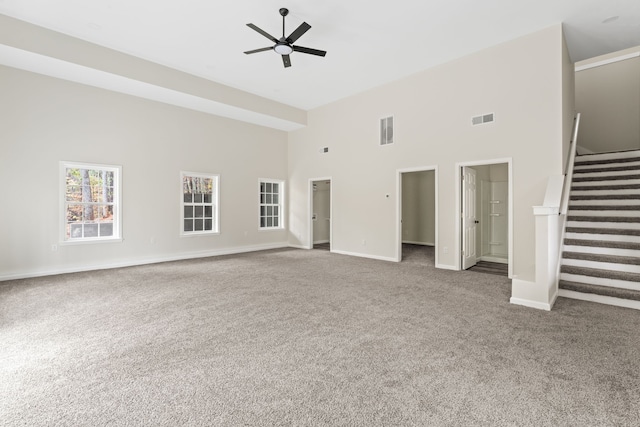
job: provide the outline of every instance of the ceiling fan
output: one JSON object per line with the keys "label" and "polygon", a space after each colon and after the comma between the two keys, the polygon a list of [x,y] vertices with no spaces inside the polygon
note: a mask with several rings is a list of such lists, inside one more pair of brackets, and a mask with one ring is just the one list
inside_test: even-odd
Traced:
{"label": "ceiling fan", "polygon": [[244,52],[246,54],[251,54],[269,50],[273,50],[282,56],[283,63],[285,68],[291,66],[290,55],[293,51],[324,57],[327,51],[298,46],[292,44],[311,28],[305,21],[287,37],[285,37],[285,18],[288,14],[289,10],[285,8],[280,8],[279,12],[283,20],[282,27],[283,25],[282,37],[277,39],[263,30],[251,23],[246,25],[275,43],[275,45]]}

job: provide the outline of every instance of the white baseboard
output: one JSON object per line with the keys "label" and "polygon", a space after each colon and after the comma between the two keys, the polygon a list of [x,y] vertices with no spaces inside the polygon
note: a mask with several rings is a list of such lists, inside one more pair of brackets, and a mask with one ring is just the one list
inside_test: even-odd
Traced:
{"label": "white baseboard", "polygon": [[317,240],[319,241],[314,241],[313,244],[319,244],[330,243],[330,240]]}
{"label": "white baseboard", "polygon": [[112,263],[87,265],[48,269],[48,270],[31,271],[0,275],[0,282],[5,281],[47,276],[98,270],[111,269],[166,262],[209,257],[260,251],[264,250],[286,248],[291,246],[285,242],[278,243],[229,248],[207,251],[191,252],[187,253],[167,256],[154,257],[123,261]]}
{"label": "white baseboard", "polygon": [[288,244],[288,248],[289,247],[297,249],[304,249],[306,250],[313,249],[309,247],[309,246],[297,244]]}
{"label": "white baseboard", "polygon": [[435,243],[431,242],[423,242],[411,241],[403,240],[402,243],[405,244],[421,245],[426,246],[435,246]]}
{"label": "white baseboard", "polygon": [[484,256],[479,257],[479,260],[484,261],[497,263],[508,264],[508,259],[506,258],[499,257],[487,255],[482,255]]}
{"label": "white baseboard", "polygon": [[437,264],[436,263],[435,267],[441,269],[456,271],[460,271],[459,270],[455,265]]}
{"label": "white baseboard", "polygon": [[338,250],[331,250],[332,254],[333,253],[344,255],[366,258],[385,261],[398,262],[396,258],[392,257],[386,257],[367,254],[358,253]]}
{"label": "white baseboard", "polygon": [[560,289],[558,293],[559,296],[569,298],[586,301],[604,304],[633,309],[640,310],[640,301],[623,299],[614,297],[585,293],[562,289]]}
{"label": "white baseboard", "polygon": [[519,298],[511,297],[509,302],[512,304],[524,306],[541,310],[550,311],[552,304],[543,303],[536,301],[528,300]]}

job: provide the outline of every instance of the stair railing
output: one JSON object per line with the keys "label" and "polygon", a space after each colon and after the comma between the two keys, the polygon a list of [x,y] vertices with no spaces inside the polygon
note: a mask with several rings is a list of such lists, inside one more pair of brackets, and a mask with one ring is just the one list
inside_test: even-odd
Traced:
{"label": "stair railing", "polygon": [[577,152],[577,138],[580,121],[580,113],[576,113],[573,124],[572,135],[569,146],[569,151],[564,171],[564,178],[559,208],[560,234],[558,244],[558,250],[556,267],[554,281],[556,296],[559,288],[560,277],[562,264],[564,241],[566,231],[566,224],[569,200],[572,182],[575,159]]}
{"label": "stair railing", "polygon": [[580,113],[576,113],[573,124],[572,135],[569,146],[569,151],[566,164],[563,173],[565,177],[564,180],[561,196],[559,214],[566,215],[568,210],[568,205],[574,165],[577,152],[577,138],[580,119]]}

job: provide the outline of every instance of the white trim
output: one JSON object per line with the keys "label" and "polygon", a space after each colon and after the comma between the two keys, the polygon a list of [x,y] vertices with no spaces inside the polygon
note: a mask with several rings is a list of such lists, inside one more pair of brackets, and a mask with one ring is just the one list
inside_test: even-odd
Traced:
{"label": "white trim", "polygon": [[459,267],[455,266],[456,265],[440,264],[436,263],[435,266],[435,267],[439,269],[455,271],[459,271]]}
{"label": "white trim", "polygon": [[[180,224],[179,222],[180,237],[191,237],[204,236],[219,235],[221,230],[220,221],[220,198],[221,178],[219,174],[182,171],[180,171],[180,183],[179,187],[180,195],[179,211]],[[212,178],[214,179],[214,187],[212,196],[213,216],[213,229],[210,231],[205,230],[186,232],[184,230],[184,202],[183,181],[185,176],[191,177]]]}
{"label": "white trim", "polygon": [[314,241],[313,243],[314,245],[319,244],[330,243],[330,240],[317,240],[319,241]]}
{"label": "white trim", "polygon": [[402,243],[405,244],[409,244],[418,245],[435,247],[435,243],[433,242],[423,242],[411,241],[403,240]]}
{"label": "white trim", "polygon": [[640,301],[632,300],[594,294],[577,292],[575,291],[560,289],[558,295],[558,296],[573,299],[598,303],[633,309],[640,310]]}
{"label": "white trim", "polygon": [[[438,248],[439,234],[439,219],[438,172],[438,165],[430,165],[428,166],[421,166],[409,168],[404,168],[396,170],[396,229],[396,240],[397,244],[395,258],[395,262],[400,262],[402,257],[402,178],[402,174],[407,173],[429,171],[434,171],[434,194],[435,202],[434,211],[435,215],[434,219],[435,223],[435,242],[431,245],[435,247],[435,258],[434,262],[437,267],[439,260]],[[415,243],[418,244],[425,244],[423,243]]]}
{"label": "white trim", "polygon": [[236,254],[282,248],[293,247],[286,242],[247,246],[204,251],[190,252],[177,255],[153,257],[127,261],[112,263],[59,268],[46,270],[16,273],[0,275],[0,282],[10,280],[14,280],[46,276],[79,272],[100,270],[135,266],[167,262],[210,257]]}
{"label": "white trim", "polygon": [[392,262],[397,262],[397,260],[393,257],[387,257],[368,254],[359,253],[346,251],[336,250],[331,250],[332,253],[349,256],[372,259],[376,260]]}
{"label": "white trim", "polygon": [[477,258],[480,259],[478,260],[489,262],[505,264],[508,264],[508,260],[505,258],[489,255],[484,255]]}
{"label": "white trim", "polygon": [[322,177],[310,178],[308,182],[308,204],[307,208],[308,216],[308,222],[307,224],[308,228],[307,245],[303,247],[307,249],[313,249],[313,218],[312,220],[313,212],[313,183],[319,181],[330,181],[330,202],[329,200],[330,206],[330,231],[329,242],[333,242],[333,193],[334,195],[333,186],[333,181],[331,176],[326,177]]}
{"label": "white trim", "polygon": [[575,67],[575,72],[583,71],[589,69],[610,64],[613,63],[635,58],[640,56],[640,52],[635,52],[599,61],[596,62]]}
{"label": "white trim", "polygon": [[[263,178],[259,178],[258,193],[258,231],[266,231],[281,230],[285,229],[285,207],[286,203],[285,194],[285,188],[286,184],[285,180],[277,179]],[[278,205],[279,209],[279,213],[278,218],[279,226],[275,227],[262,227],[260,224],[261,214],[260,209],[262,206],[260,199],[261,191],[259,185],[263,183],[275,183],[279,184],[279,201]]]}
{"label": "white trim", "polygon": [[550,311],[552,307],[552,304],[545,303],[524,299],[514,297],[510,297],[510,303],[513,304],[523,306],[548,311]]}
{"label": "white trim", "polygon": [[514,237],[513,226],[513,158],[504,158],[481,160],[465,162],[459,162],[455,164],[455,186],[456,196],[455,198],[457,222],[455,229],[455,240],[454,244],[456,269],[461,271],[461,221],[459,221],[461,210],[461,168],[467,166],[481,166],[505,163],[508,165],[508,194],[509,202],[507,207],[508,211],[508,277],[513,278],[513,241]]}
{"label": "white trim", "polygon": [[[116,243],[122,242],[123,238],[122,211],[122,180],[123,174],[121,165],[110,165],[69,161],[59,161],[59,213],[59,233],[58,244],[63,245],[88,244],[107,243],[107,242]],[[113,217],[114,215],[113,228],[113,236],[109,237],[84,238],[80,239],[67,239],[66,234],[66,168],[91,169],[106,170],[114,172],[116,182],[114,186]]]}

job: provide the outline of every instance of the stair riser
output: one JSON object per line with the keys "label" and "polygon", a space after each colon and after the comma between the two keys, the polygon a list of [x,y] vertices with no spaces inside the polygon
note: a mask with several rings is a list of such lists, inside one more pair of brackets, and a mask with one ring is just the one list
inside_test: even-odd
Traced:
{"label": "stair riser", "polygon": [[[567,227],[577,227],[592,228],[611,229],[634,230],[640,230],[640,223],[635,223],[631,222],[627,223],[610,222],[590,221],[581,221],[572,219],[567,222]],[[617,232],[612,234],[618,234]]]}
{"label": "stair riser", "polygon": [[603,278],[588,276],[578,275],[566,273],[560,273],[560,279],[574,282],[578,282],[596,285],[616,287],[622,289],[628,289],[638,291],[640,291],[640,283],[627,281]]}
{"label": "stair riser", "polygon": [[598,172],[586,172],[574,171],[573,178],[574,182],[578,182],[584,179],[604,179],[602,180],[614,179],[622,177],[629,177],[628,179],[632,179],[631,177],[640,174],[640,167],[637,168],[621,170],[604,171]]}
{"label": "stair riser", "polygon": [[640,273],[640,266],[636,265],[623,264],[602,262],[598,262],[583,260],[569,259],[563,258],[562,263],[563,265],[590,268],[594,268],[606,270],[618,271],[632,273]]}
{"label": "stair riser", "polygon": [[574,166],[574,173],[587,173],[591,171],[595,172],[604,171],[633,170],[640,167],[640,161],[627,161],[623,162],[618,162],[595,164],[588,165],[576,163]]}
{"label": "stair riser", "polygon": [[576,157],[576,163],[580,162],[589,161],[596,161],[618,159],[627,159],[636,157],[640,158],[640,150],[634,149],[630,150],[612,152],[581,155]]}
{"label": "stair riser", "polygon": [[587,293],[578,292],[569,290],[559,289],[558,296],[561,297],[598,303],[633,309],[640,310],[640,301],[617,298]]}
{"label": "stair riser", "polygon": [[633,179],[623,179],[611,181],[605,180],[583,181],[585,182],[573,180],[572,184],[572,188],[576,188],[581,187],[588,189],[589,187],[608,186],[625,186],[640,185],[640,179],[635,178]]}
{"label": "stair riser", "polygon": [[638,242],[639,237],[637,236],[622,235],[606,234],[584,233],[578,232],[565,232],[565,238],[569,239],[592,240],[596,240],[618,242],[627,242],[634,243]]}
{"label": "stair riser", "polygon": [[630,206],[636,209],[640,210],[640,198],[636,199],[620,199],[600,200],[596,199],[584,200],[570,200],[569,205],[569,209],[575,206],[580,206],[578,207],[587,206],[611,206],[615,208],[620,207]]}
{"label": "stair riser", "polygon": [[582,176],[582,174],[592,173],[609,172],[619,172],[640,171],[640,162],[625,162],[627,163],[613,164],[594,165],[586,166],[580,166],[576,165],[574,169],[574,176]]}
{"label": "stair riser", "polygon": [[585,190],[571,190],[570,196],[629,196],[633,196],[638,195],[638,189],[605,190],[598,190],[589,189]]}
{"label": "stair riser", "polygon": [[567,245],[563,245],[563,251],[569,252],[573,252],[593,254],[614,256],[618,256],[635,257],[640,259],[640,250],[627,249],[609,248],[587,246]]}
{"label": "stair riser", "polygon": [[568,215],[573,216],[587,216],[610,217],[640,217],[640,210],[636,207],[632,210],[628,209],[614,210],[604,210],[604,208],[595,209],[591,210],[581,209],[573,209],[570,205]]}

